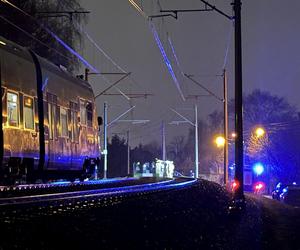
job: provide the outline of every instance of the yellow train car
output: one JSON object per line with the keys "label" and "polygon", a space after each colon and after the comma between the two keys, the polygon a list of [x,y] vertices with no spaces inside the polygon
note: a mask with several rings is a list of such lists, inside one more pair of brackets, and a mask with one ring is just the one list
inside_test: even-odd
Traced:
{"label": "yellow train car", "polygon": [[1,179],[10,178],[14,176],[25,176],[32,181],[37,178],[61,178],[68,177],[72,179],[82,174],[85,170],[89,162],[95,162],[100,155],[99,151],[98,128],[95,106],[94,93],[89,83],[72,75],[59,67],[38,56],[32,51],[0,37],[0,75],[2,94],[2,125],[0,129],[0,143]]}

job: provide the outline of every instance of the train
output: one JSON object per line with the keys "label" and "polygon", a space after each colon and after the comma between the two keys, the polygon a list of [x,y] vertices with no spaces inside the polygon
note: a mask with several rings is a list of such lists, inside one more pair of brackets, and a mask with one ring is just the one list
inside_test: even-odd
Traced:
{"label": "train", "polygon": [[0,36],[0,77],[2,96],[2,102],[0,102],[0,109],[3,113],[0,117],[0,183],[16,183],[25,182],[30,183],[39,180],[45,181],[53,179],[68,179],[73,180],[77,178],[84,179],[91,168],[99,164],[100,148],[99,129],[101,118],[97,117],[95,101],[93,90],[90,84],[82,78],[74,76],[64,68],[53,64],[35,53],[30,49],[23,47]]}

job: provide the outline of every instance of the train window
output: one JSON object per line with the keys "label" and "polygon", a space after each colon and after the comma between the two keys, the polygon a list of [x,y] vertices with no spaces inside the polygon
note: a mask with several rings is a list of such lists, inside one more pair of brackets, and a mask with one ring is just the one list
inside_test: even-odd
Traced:
{"label": "train window", "polygon": [[81,125],[86,125],[87,115],[86,107],[85,105],[85,101],[81,100],[80,101],[80,121]]}
{"label": "train window", "polygon": [[25,96],[23,100],[24,100],[24,125],[25,129],[34,129],[34,113],[33,98],[27,97]]}
{"label": "train window", "polygon": [[53,108],[52,110],[53,105],[50,103],[48,103],[48,113],[49,129],[49,139],[53,139]]}
{"label": "train window", "polygon": [[93,116],[93,107],[92,103],[88,102],[86,107],[87,113],[87,125],[90,127],[92,127],[92,123],[93,119],[92,120]]}
{"label": "train window", "polygon": [[72,132],[71,134],[72,138],[71,138],[73,142],[78,142],[79,139],[78,134],[77,116],[77,112],[72,110],[71,113],[71,128]]}
{"label": "train window", "polygon": [[19,119],[18,100],[18,96],[16,93],[8,92],[7,95],[7,104],[8,120],[8,124],[9,126],[18,127],[19,125]]}
{"label": "train window", "polygon": [[66,137],[68,137],[68,123],[67,114],[67,110],[63,108],[60,108],[60,116],[61,132],[61,136]]}
{"label": "train window", "polygon": [[71,101],[70,104],[70,113],[71,131],[71,141],[74,142],[78,142],[79,140],[78,120],[78,104],[74,102]]}
{"label": "train window", "polygon": [[53,138],[57,139],[57,135],[58,135],[57,131],[57,127],[59,124],[59,117],[57,117],[57,115],[59,116],[59,112],[57,112],[57,96],[54,95],[50,93],[47,93],[48,108],[48,112],[49,130],[49,139],[53,139]]}

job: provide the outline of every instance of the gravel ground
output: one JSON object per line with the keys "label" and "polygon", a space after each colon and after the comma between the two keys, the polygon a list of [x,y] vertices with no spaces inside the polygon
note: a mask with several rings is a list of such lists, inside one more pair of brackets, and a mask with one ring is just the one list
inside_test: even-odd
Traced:
{"label": "gravel ground", "polygon": [[56,208],[49,208],[48,212],[29,216],[19,210],[14,213],[10,212],[8,217],[3,211],[0,220],[1,237],[0,249],[68,249],[300,249],[299,219],[300,215],[299,210],[281,204],[277,202],[252,195],[248,196],[245,210],[239,214],[230,214],[227,209],[232,196],[218,185],[202,180],[193,186],[175,190],[136,194],[128,196],[118,196],[96,200],[88,200]]}

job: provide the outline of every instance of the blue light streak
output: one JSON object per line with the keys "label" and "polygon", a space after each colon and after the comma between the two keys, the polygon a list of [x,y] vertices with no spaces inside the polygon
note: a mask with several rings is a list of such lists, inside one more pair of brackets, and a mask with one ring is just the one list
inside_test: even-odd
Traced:
{"label": "blue light streak", "polygon": [[42,25],[45,30],[58,42],[72,54],[80,60],[83,64],[94,72],[96,73],[100,73],[99,70],[98,70],[94,67],[86,60],[77,52],[68,45],[53,32],[48,28],[43,25]]}
{"label": "blue light streak", "polygon": [[168,58],[164,48],[162,44],[156,29],[154,24],[152,23],[154,22],[149,21],[150,27],[156,42],[159,49],[166,65],[168,69],[179,92],[184,102],[185,100],[185,98],[181,89],[180,85],[174,72],[170,61]]}
{"label": "blue light streak", "polygon": [[49,77],[46,77],[46,78],[42,86],[42,91],[44,91],[48,83],[49,79]]}
{"label": "blue light streak", "polygon": [[176,54],[175,49],[173,45],[170,37],[168,35],[168,41],[172,51],[174,57],[177,65],[182,75],[184,76],[184,74],[179,62],[178,58]]}

